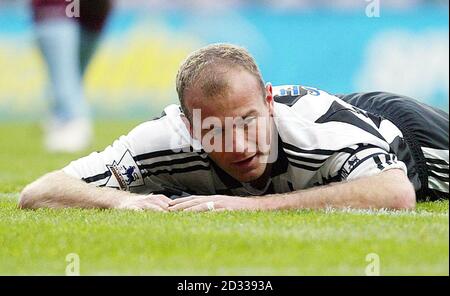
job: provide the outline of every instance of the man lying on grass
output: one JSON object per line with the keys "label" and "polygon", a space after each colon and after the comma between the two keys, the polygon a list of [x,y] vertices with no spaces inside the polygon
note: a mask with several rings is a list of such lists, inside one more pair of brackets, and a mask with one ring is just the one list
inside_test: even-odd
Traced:
{"label": "man lying on grass", "polygon": [[245,49],[229,44],[214,44],[193,52],[180,67],[176,83],[180,104],[168,106],[160,118],[141,124],[101,152],[95,152],[71,163],[63,169],[45,175],[26,187],[20,195],[20,208],[62,207],[104,208],[168,211],[315,209],[330,207],[411,209],[415,207],[416,200],[447,198],[449,189],[448,114],[406,97],[380,92],[334,96],[317,89],[295,85],[273,87],[264,83],[255,61]]}

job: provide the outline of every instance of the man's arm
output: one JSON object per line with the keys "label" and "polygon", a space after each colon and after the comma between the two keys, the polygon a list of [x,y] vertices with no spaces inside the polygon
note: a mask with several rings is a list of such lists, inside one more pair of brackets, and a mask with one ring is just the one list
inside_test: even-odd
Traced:
{"label": "man's arm", "polygon": [[162,195],[140,195],[105,187],[97,187],[90,185],[59,170],[47,174],[26,186],[20,194],[19,207],[23,209],[52,208],[65,208],[69,207],[88,208],[110,208],[125,209],[166,211],[168,207],[168,203],[170,199]]}
{"label": "man's arm", "polygon": [[[125,167],[133,169],[133,178],[126,177],[130,182],[130,188],[137,184],[146,186],[139,167],[134,157],[145,155],[158,150],[162,146],[166,146],[165,141],[175,135],[168,125],[169,117],[165,121],[159,120],[148,121],[138,125],[126,135],[120,137],[102,151],[95,152],[73,161],[61,170],[48,173],[24,188],[21,194],[19,204],[20,208],[28,208],[32,209],[44,207],[57,208],[71,207],[90,208],[113,208],[142,210],[146,209],[159,210],[167,210],[170,199],[162,195],[140,195],[114,189],[120,186],[119,182],[124,180],[118,180],[109,167],[116,165],[118,169]],[[149,192],[153,189],[149,187]],[[175,105],[173,108],[178,109]]]}
{"label": "man's arm", "polygon": [[204,211],[208,210],[208,202],[214,202],[214,210],[267,210],[300,209],[348,208],[369,209],[378,209],[382,208],[391,209],[414,209],[416,201],[414,188],[403,171],[399,169],[390,169],[379,174],[350,181],[346,181],[288,193],[268,195],[257,198],[246,198],[230,196],[220,196],[188,197],[174,200],[170,202],[169,211],[176,211],[180,210],[193,211]]}
{"label": "man's arm", "polygon": [[273,195],[268,198],[261,200],[261,209],[297,209],[301,208],[316,209],[320,209],[329,207],[336,208],[381,209],[381,208],[392,209],[414,209],[416,200],[414,188],[402,170],[396,169],[391,169],[376,175],[362,178],[351,181],[335,183],[327,186],[322,186],[289,194],[283,194]]}

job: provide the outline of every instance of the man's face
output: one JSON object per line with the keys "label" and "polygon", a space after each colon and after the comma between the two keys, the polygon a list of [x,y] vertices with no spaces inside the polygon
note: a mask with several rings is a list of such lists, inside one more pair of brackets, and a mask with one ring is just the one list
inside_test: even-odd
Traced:
{"label": "man's face", "polygon": [[261,88],[256,78],[245,70],[231,69],[222,74],[226,82],[226,90],[219,95],[213,97],[205,95],[201,87],[192,87],[184,92],[186,108],[193,114],[201,112],[201,121],[199,125],[199,118],[194,115],[191,119],[190,129],[193,137],[202,142],[202,146],[216,164],[237,180],[243,182],[249,182],[258,179],[265,171],[270,148],[273,107],[272,89],[269,84],[264,92]]}

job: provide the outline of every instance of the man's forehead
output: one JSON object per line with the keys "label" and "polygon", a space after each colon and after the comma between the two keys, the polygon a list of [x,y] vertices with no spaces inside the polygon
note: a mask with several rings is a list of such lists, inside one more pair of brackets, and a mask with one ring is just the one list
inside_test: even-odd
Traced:
{"label": "man's forehead", "polygon": [[200,83],[186,91],[187,105],[192,109],[196,108],[202,110],[202,113],[216,113],[227,116],[241,115],[242,109],[254,108],[255,101],[260,100],[263,94],[257,79],[251,74],[246,71],[236,70],[238,71],[233,71],[227,72],[226,83],[226,87],[222,84],[217,85],[224,91],[222,92],[206,92],[209,90],[215,90],[213,85],[209,81],[205,84]]}
{"label": "man's forehead", "polygon": [[256,93],[237,93],[237,94],[226,96],[220,96],[203,99],[198,97],[193,99],[190,104],[190,108],[195,109],[200,109],[203,117],[205,116],[226,117],[232,116],[233,117],[240,116],[244,116],[251,112],[255,113],[257,112],[256,108],[255,101],[262,101],[261,96]]}

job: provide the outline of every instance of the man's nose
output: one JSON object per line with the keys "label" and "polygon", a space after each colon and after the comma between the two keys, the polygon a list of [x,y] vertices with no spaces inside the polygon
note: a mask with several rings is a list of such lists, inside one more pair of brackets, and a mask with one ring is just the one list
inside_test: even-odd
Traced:
{"label": "man's nose", "polygon": [[233,152],[238,153],[244,153],[246,152],[247,146],[245,142],[245,140],[239,139],[235,140],[234,139],[233,145]]}
{"label": "man's nose", "polygon": [[239,153],[237,154],[244,153],[245,153],[247,149],[246,136],[244,131],[240,131],[234,127],[233,132],[231,139],[225,140],[226,144],[225,149],[226,147],[226,152]]}
{"label": "man's nose", "polygon": [[248,148],[246,137],[247,136],[244,129],[239,128],[235,128],[234,130],[233,141],[234,147],[233,151],[236,153],[245,153]]}

